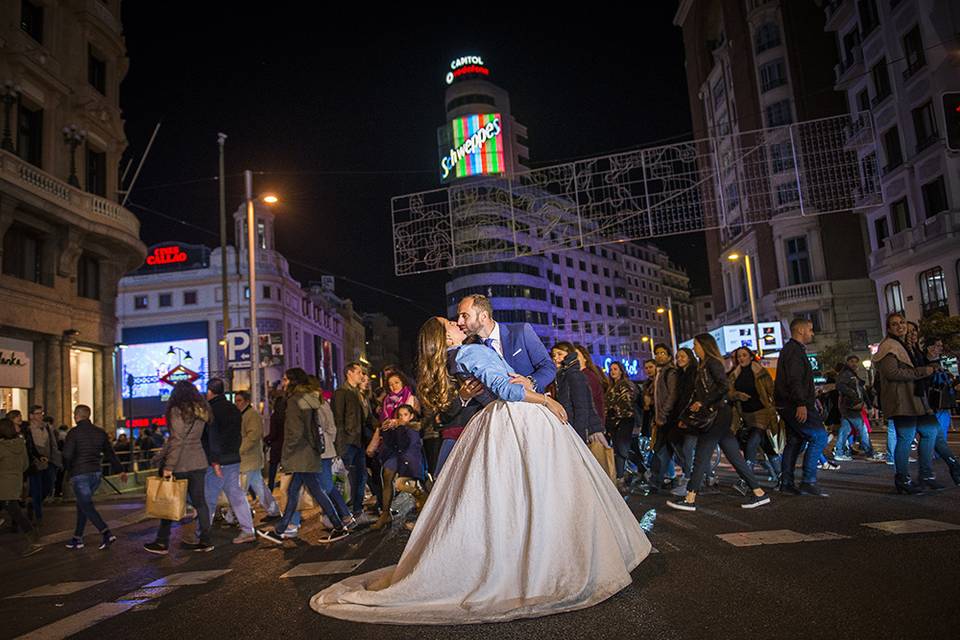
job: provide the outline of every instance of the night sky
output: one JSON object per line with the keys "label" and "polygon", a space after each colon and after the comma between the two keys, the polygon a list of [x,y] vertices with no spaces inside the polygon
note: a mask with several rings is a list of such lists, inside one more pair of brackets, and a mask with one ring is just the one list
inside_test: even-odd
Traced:
{"label": "night sky", "polygon": [[[444,123],[444,76],[451,58],[479,53],[492,72],[491,80],[510,91],[513,115],[528,127],[531,162],[535,167],[680,139],[691,130],[680,30],[672,25],[674,2],[644,3],[644,11],[593,25],[578,18],[550,25],[544,16],[474,19],[408,26],[402,24],[359,26],[358,20],[298,18],[289,9],[281,14],[203,14],[201,9],[158,15],[152,2],[124,2],[123,21],[130,68],[120,92],[130,146],[124,160],[139,161],[154,126],[162,119],[160,132],[127,204],[142,220],[142,239],[148,244],[170,240],[218,245],[217,131],[226,132],[227,211],[231,215],[243,200],[242,170],[256,170],[255,191],[278,191],[284,202],[277,212],[278,249],[290,260],[293,275],[304,283],[329,273],[356,281],[337,280],[337,294],[353,298],[360,311],[384,311],[399,324],[408,340],[427,314],[443,313],[444,273],[396,278],[393,273],[390,197],[438,187],[436,128]],[[657,243],[690,272],[696,288],[707,289],[702,233],[664,239]]]}

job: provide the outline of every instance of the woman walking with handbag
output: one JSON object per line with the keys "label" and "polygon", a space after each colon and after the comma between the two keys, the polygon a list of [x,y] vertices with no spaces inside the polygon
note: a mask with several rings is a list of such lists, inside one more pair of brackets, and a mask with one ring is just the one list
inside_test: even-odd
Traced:
{"label": "woman walking with handbag", "polygon": [[696,497],[709,467],[712,451],[718,444],[726,457],[754,493],[740,506],[749,510],[769,503],[770,499],[759,485],[753,473],[741,455],[737,441],[730,429],[733,414],[726,402],[728,387],[723,358],[713,337],[708,334],[699,334],[694,339],[694,350],[700,361],[697,371],[693,394],[690,404],[681,414],[677,426],[697,433],[697,445],[692,473],[688,483],[686,496],[683,500],[667,501],[667,505],[677,510],[696,511]]}
{"label": "woman walking with handbag", "polygon": [[[171,433],[161,450],[154,459],[164,479],[188,480],[187,490],[191,503],[197,511],[196,525],[197,543],[182,542],[181,548],[199,552],[209,552],[215,548],[210,541],[210,517],[204,490],[208,462],[201,440],[207,421],[213,416],[208,403],[194,386],[186,381],[180,381],[175,385],[167,405],[166,418]],[[146,551],[159,555],[168,554],[170,532],[172,520],[161,519],[155,541],[144,545]]]}
{"label": "woman walking with handbag", "polygon": [[[775,475],[779,475],[775,468],[780,459],[775,456],[770,437],[778,425],[778,417],[773,402],[774,381],[768,371],[757,362],[753,351],[746,347],[740,347],[734,351],[733,357],[735,365],[728,376],[729,386],[729,398],[734,401],[745,432],[744,458],[752,470],[757,451],[762,445],[767,456],[767,461]],[[747,484],[741,479],[736,488],[741,494],[746,495]]]}
{"label": "woman walking with handbag", "polygon": [[616,473],[619,483],[623,486],[625,463],[630,458],[631,442],[636,419],[636,400],[638,393],[636,386],[627,376],[621,364],[614,361],[610,366],[610,376],[611,384],[606,393],[606,428],[613,445],[615,456]]}

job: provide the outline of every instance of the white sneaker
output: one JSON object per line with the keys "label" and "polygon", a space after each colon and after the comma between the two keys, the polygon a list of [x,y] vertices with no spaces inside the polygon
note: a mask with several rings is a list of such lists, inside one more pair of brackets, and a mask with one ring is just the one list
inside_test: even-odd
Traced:
{"label": "white sneaker", "polygon": [[285,530],[281,535],[282,538],[287,539],[294,539],[298,538],[299,534],[299,527],[292,526],[288,526]]}

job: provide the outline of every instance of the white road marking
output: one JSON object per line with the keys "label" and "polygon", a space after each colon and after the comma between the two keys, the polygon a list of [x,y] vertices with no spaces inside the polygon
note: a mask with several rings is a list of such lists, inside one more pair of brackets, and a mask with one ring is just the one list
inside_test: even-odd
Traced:
{"label": "white road marking", "polygon": [[347,560],[307,563],[300,564],[280,576],[280,578],[288,578],[350,573],[356,570],[364,561],[364,559]]}
{"label": "white road marking", "polygon": [[935,520],[925,519],[910,519],[904,520],[868,523],[863,523],[862,526],[880,530],[894,535],[916,533],[935,532],[953,530],[960,530],[960,525]]}
{"label": "white road marking", "polygon": [[[138,511],[114,520],[106,521],[107,527],[114,533],[118,530],[149,518],[141,507]],[[53,533],[44,536],[39,539],[38,544],[45,545],[53,544],[69,540],[73,537],[74,530],[71,529]]]}
{"label": "white road marking", "polygon": [[20,636],[15,640],[60,640],[84,630],[103,621],[116,616],[134,607],[136,603],[127,603],[111,602],[109,603],[102,603]]}
{"label": "white road marking", "polygon": [[162,587],[147,587],[139,589],[124,595],[117,598],[117,602],[123,602],[132,601],[138,603],[159,598],[172,592],[179,588],[178,586],[164,586]]}
{"label": "white road marking", "polygon": [[790,530],[772,530],[721,534],[717,534],[717,537],[731,545],[739,547],[795,543],[846,539],[850,537],[830,532],[804,534]]}
{"label": "white road marking", "polygon": [[143,586],[144,589],[158,587],[193,585],[200,585],[211,581],[232,571],[231,569],[221,570],[199,571],[177,573],[161,578]]}
{"label": "white road marking", "polygon": [[6,597],[7,599],[18,598],[41,597],[70,595],[77,592],[92,586],[106,582],[106,580],[93,580],[89,581],[63,582],[54,584],[50,584],[39,587],[14,595]]}

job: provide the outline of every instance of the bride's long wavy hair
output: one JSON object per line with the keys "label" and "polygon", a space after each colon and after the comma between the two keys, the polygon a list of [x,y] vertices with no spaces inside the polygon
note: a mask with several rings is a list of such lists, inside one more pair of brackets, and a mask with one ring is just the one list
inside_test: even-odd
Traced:
{"label": "bride's long wavy hair", "polygon": [[447,369],[446,329],[436,317],[432,317],[423,324],[418,335],[418,397],[428,414],[435,415],[447,408],[452,401],[455,390],[454,382]]}

